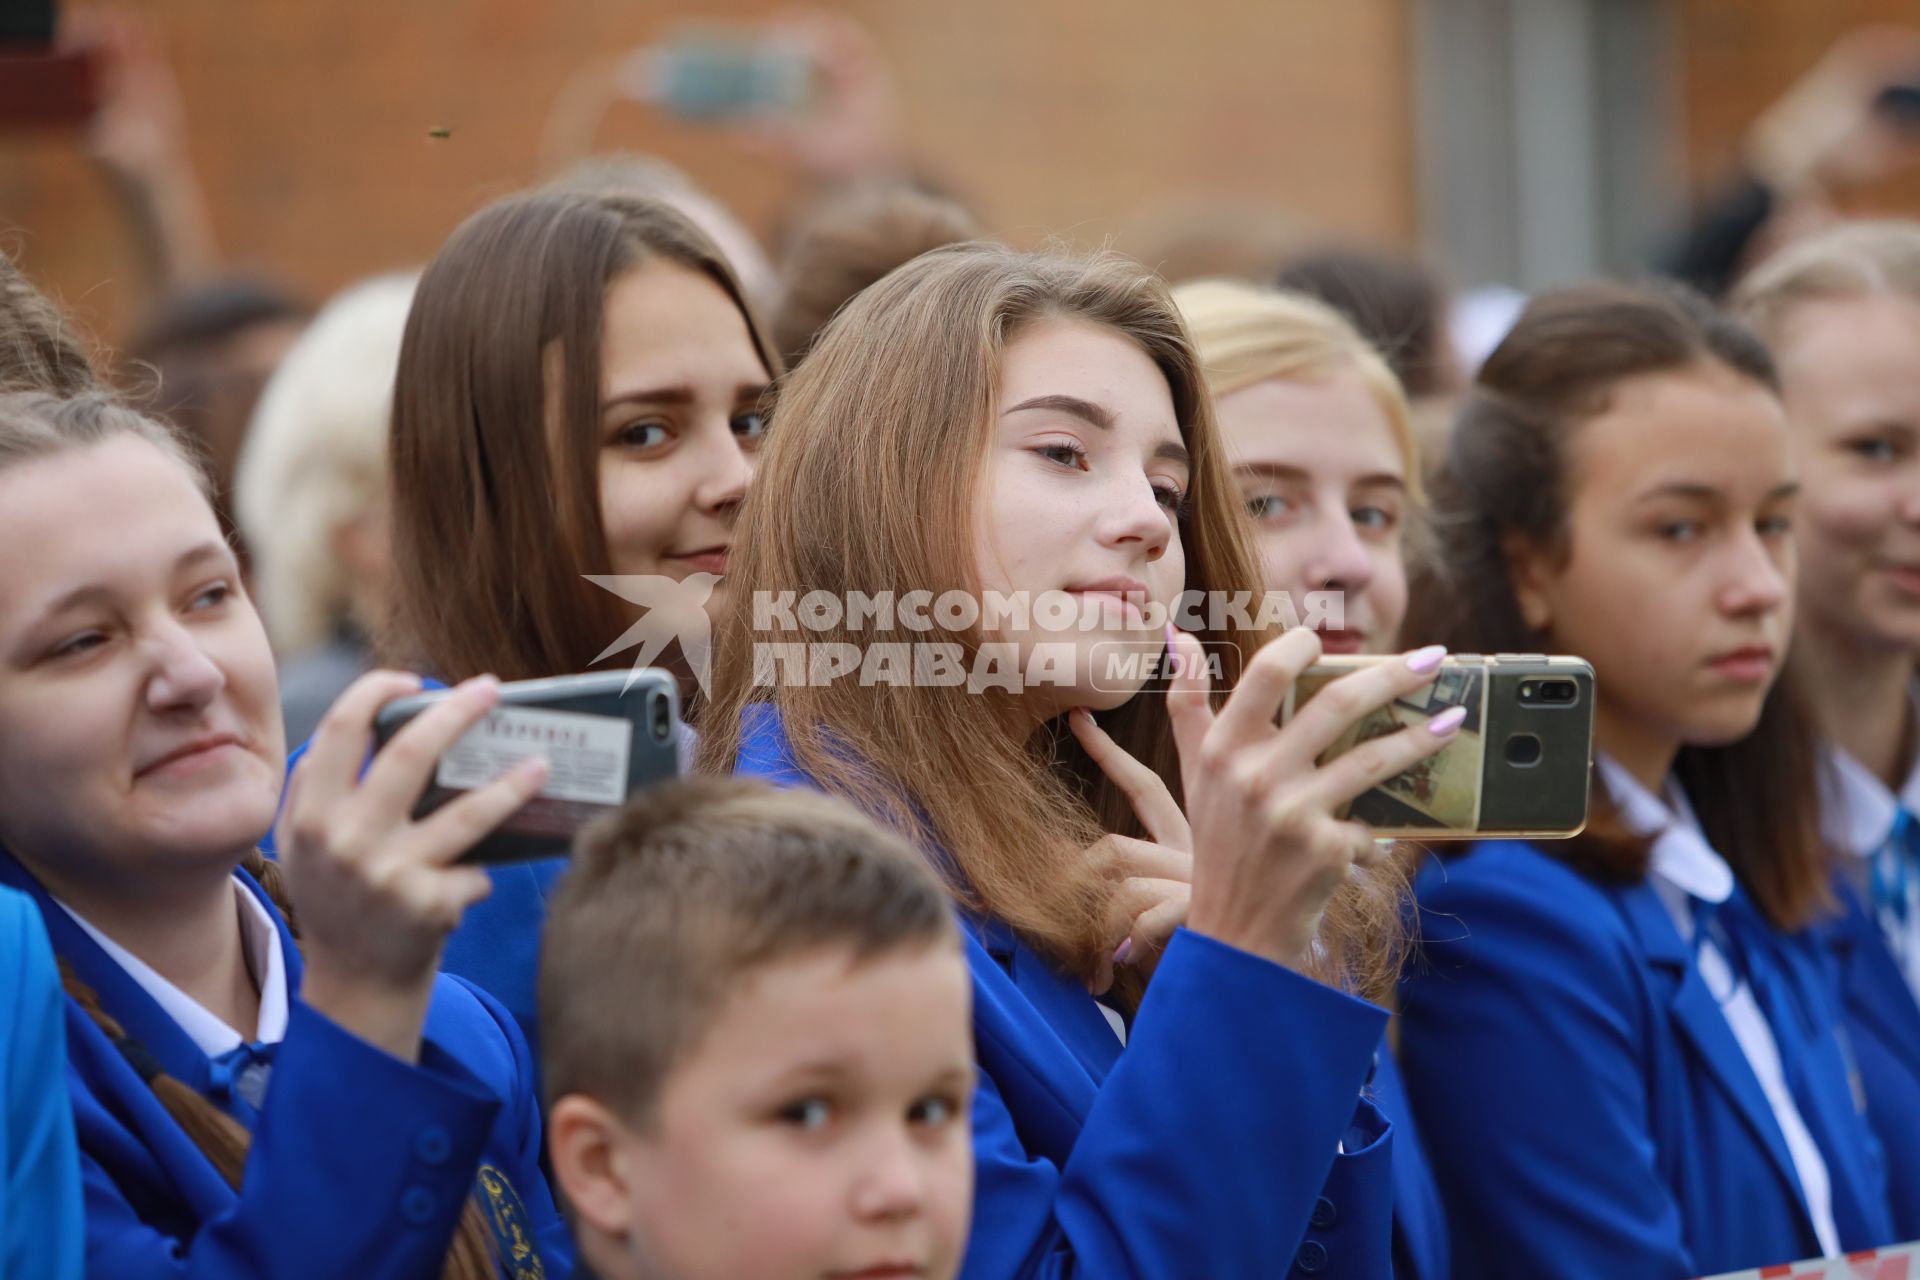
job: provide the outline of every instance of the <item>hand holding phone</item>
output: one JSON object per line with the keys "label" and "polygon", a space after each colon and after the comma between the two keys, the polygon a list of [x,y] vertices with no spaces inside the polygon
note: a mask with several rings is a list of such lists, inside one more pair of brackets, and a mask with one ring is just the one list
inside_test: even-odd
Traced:
{"label": "hand holding phone", "polygon": [[[1444,659],[1432,684],[1398,697],[1354,723],[1320,758],[1323,765],[1358,745],[1457,708],[1465,711],[1460,729],[1443,749],[1353,798],[1340,815],[1367,824],[1377,835],[1421,840],[1472,839],[1492,835],[1534,838],[1570,838],[1585,827],[1593,745],[1593,670],[1582,658],[1535,655],[1454,655]],[[1303,673],[1290,690],[1283,718],[1289,718],[1332,683],[1375,664],[1399,661],[1391,656],[1326,657]]]}
{"label": "hand holding phone", "polygon": [[[584,674],[500,685],[499,703],[440,755],[412,811],[421,820],[459,797],[483,788],[524,760],[537,758],[547,763],[546,779],[538,794],[465,852],[461,861],[487,863],[566,856],[578,828],[622,804],[637,789],[680,774],[679,740],[682,733],[676,681],[669,672],[651,669]],[[449,691],[436,691],[396,700],[382,707],[373,725],[377,749],[396,737],[408,723],[451,695]]]}

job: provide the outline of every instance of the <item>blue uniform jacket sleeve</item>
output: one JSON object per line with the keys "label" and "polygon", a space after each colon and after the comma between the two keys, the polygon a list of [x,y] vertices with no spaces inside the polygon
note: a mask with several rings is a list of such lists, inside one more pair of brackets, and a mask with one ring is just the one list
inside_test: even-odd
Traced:
{"label": "blue uniform jacket sleeve", "polygon": [[23,896],[0,889],[0,971],[11,990],[0,990],[0,1069],[0,1202],[0,1275],[63,1280],[80,1280],[83,1257],[80,1175],[72,1112],[65,1080],[64,998],[38,910]]}
{"label": "blue uniform jacket sleeve", "polygon": [[[1356,1104],[1387,1017],[1381,1010],[1203,936],[1180,931],[1164,955],[1124,1050],[1103,1084],[1063,1169],[1027,1153],[994,1074],[1019,1071],[1020,1045],[980,1043],[983,1077],[974,1114],[977,1180],[974,1224],[963,1274],[971,1280],[1070,1276],[1110,1280],[1279,1275],[1310,1245],[1330,1274],[1357,1277],[1389,1275],[1391,1194],[1389,1130],[1370,1105]],[[1343,1258],[1311,1238],[1310,1223],[1339,1214],[1364,1247]],[[1342,1139],[1364,1144],[1352,1156],[1336,1157]]]}
{"label": "blue uniform jacket sleeve", "polygon": [[1456,1275],[1488,1279],[1554,1276],[1564,1280],[1680,1280],[1698,1273],[1683,1239],[1680,1210],[1660,1175],[1643,1050],[1653,1013],[1635,972],[1623,925],[1603,894],[1562,864],[1519,846],[1486,846],[1465,860],[1431,866],[1419,884],[1425,951],[1402,982],[1401,1047],[1406,1083],[1449,1216]]}
{"label": "blue uniform jacket sleeve", "polygon": [[238,1200],[183,1240],[145,1222],[93,1155],[89,1127],[109,1146],[124,1146],[127,1134],[97,1099],[84,1099],[81,1114],[89,1275],[129,1280],[191,1277],[195,1280],[431,1280],[439,1274],[501,1103],[470,1082],[405,1063],[353,1036],[296,1000],[258,1124]]}

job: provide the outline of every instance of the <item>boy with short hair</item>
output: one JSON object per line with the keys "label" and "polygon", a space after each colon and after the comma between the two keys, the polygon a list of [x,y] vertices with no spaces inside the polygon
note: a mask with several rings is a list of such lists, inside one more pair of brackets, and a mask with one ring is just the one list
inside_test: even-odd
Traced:
{"label": "boy with short hair", "polygon": [[912,849],[838,799],[735,779],[690,779],[651,790],[582,834],[547,921],[540,972],[540,1024],[552,1170],[572,1212],[583,1258],[603,1280],[841,1280],[955,1276],[966,1239],[972,1195],[970,981],[946,891]]}

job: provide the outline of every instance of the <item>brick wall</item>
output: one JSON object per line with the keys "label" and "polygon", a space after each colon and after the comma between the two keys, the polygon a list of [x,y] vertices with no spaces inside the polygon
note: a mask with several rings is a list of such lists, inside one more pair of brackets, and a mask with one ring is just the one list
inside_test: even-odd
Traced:
{"label": "brick wall", "polygon": [[[1128,225],[1138,210],[1176,196],[1217,193],[1351,231],[1405,239],[1414,225],[1405,14],[1398,0],[849,0],[841,6],[871,26],[904,81],[909,126],[920,159],[981,208],[991,228],[1023,244],[1055,231],[1093,242]],[[407,0],[145,0],[160,20],[188,102],[195,159],[228,257],[269,269],[316,297],[366,272],[425,259],[459,218],[486,199],[536,179],[541,122],[557,90],[588,57],[644,42],[678,15],[751,18],[769,12],[767,0]],[[107,190],[69,138],[0,136],[0,221],[22,228],[12,243],[28,270],[109,336],[119,330],[136,298],[133,260]],[[761,161],[636,106],[618,106],[603,122],[601,144],[654,151],[686,166],[764,232],[787,196],[783,179]]]}

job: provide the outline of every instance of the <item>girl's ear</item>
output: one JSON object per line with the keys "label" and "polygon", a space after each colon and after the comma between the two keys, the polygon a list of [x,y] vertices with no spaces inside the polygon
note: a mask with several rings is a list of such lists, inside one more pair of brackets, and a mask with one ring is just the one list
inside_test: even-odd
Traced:
{"label": "girl's ear", "polygon": [[1555,575],[1555,567],[1546,554],[1530,540],[1510,534],[1502,543],[1509,578],[1522,619],[1530,631],[1543,634],[1548,631],[1552,622],[1549,587]]}

